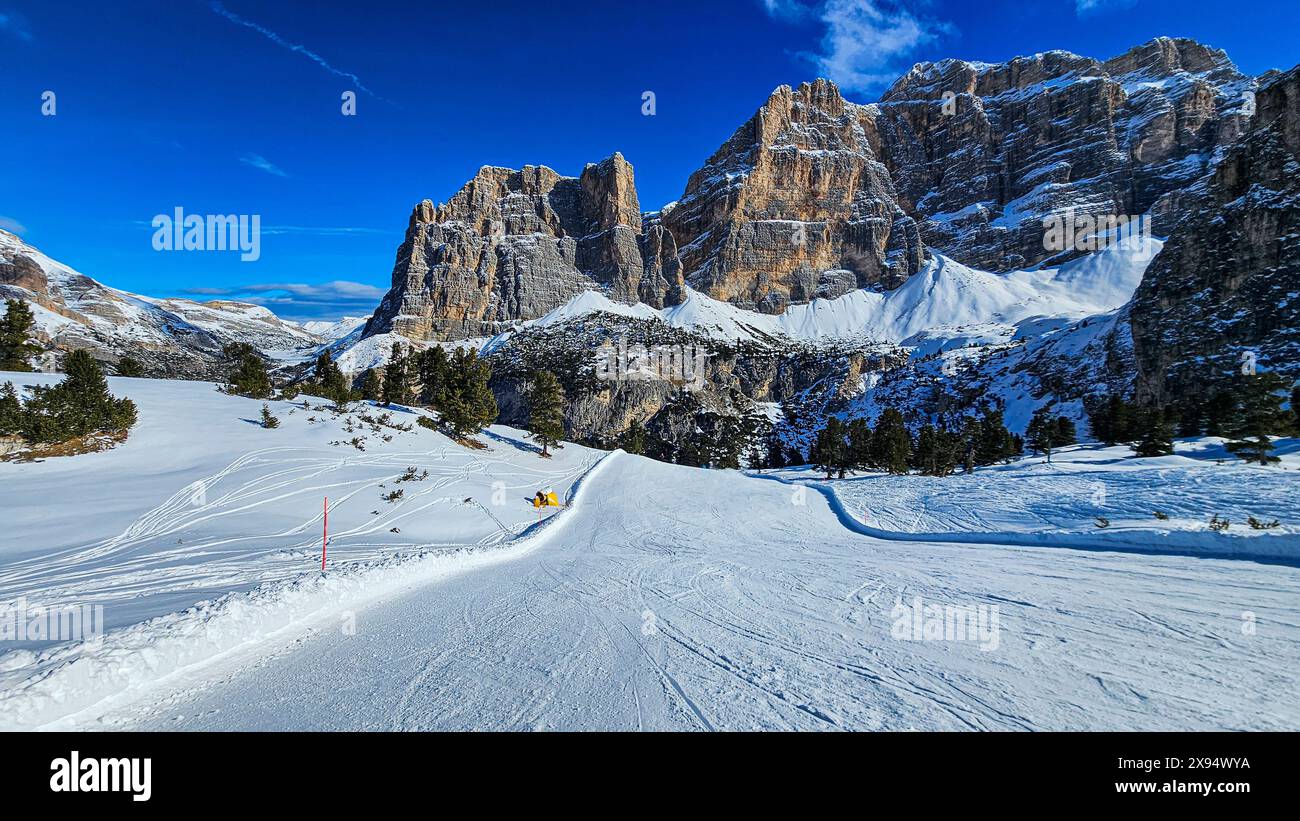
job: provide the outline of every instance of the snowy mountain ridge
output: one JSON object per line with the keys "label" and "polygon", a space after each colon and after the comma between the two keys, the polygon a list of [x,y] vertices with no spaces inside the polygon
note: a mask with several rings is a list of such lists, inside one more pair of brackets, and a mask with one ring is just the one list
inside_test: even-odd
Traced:
{"label": "snowy mountain ridge", "polygon": [[[13,234],[0,230],[0,298],[16,298],[29,303],[36,320],[36,338],[54,352],[87,347],[99,359],[113,363],[128,355],[140,361],[147,372],[159,375],[218,376],[223,346],[233,342],[249,344],[275,362],[290,363],[310,358],[318,348],[335,340],[332,334],[353,332],[365,319],[346,319],[338,323],[297,323],[281,318],[264,306],[225,300],[197,301],[187,299],[146,297],[110,287],[55,260]],[[42,367],[53,368],[56,364],[50,355],[43,357]]]}

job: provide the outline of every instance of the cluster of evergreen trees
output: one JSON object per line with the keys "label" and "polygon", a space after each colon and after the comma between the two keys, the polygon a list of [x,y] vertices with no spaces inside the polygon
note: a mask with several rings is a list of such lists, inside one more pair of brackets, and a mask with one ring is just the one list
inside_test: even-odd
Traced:
{"label": "cluster of evergreen trees", "polygon": [[1054,449],[1078,443],[1075,423],[1068,417],[1054,414],[1049,404],[1035,411],[1026,429],[1026,437],[1029,448],[1036,454],[1042,453],[1046,458],[1049,463]]}
{"label": "cluster of evergreen trees", "polygon": [[[1190,400],[1178,405],[1141,407],[1117,394],[1109,394],[1084,401],[1093,436],[1106,445],[1127,444],[1141,457],[1173,454],[1173,437],[1216,436],[1227,438],[1226,449],[1248,462],[1266,465],[1277,461],[1271,437],[1300,435],[1300,388],[1292,386],[1291,381],[1273,372],[1261,372],[1254,374],[1241,374],[1219,387],[1209,391],[1203,400]],[[1290,410],[1283,409],[1289,389]]]}
{"label": "cluster of evergreen trees", "polygon": [[845,422],[833,416],[819,433],[809,456],[813,465],[827,474],[827,478],[842,477],[852,470],[878,470],[901,475],[915,469],[926,475],[943,476],[951,474],[960,467],[966,472],[972,472],[975,466],[993,464],[1014,458],[1023,452],[1023,441],[1005,427],[1002,409],[988,406],[980,417],[966,417],[949,424],[926,424],[913,436],[902,413],[897,408],[887,407],[881,412],[873,429],[862,417]]}
{"label": "cluster of evergreen trees", "polygon": [[66,377],[54,386],[33,386],[25,399],[20,399],[13,383],[6,383],[0,390],[0,435],[17,435],[29,442],[37,444],[57,443],[96,433],[114,433],[127,430],[135,424],[137,417],[136,405],[130,400],[114,398],[109,391],[106,379],[100,366],[84,349],[66,354],[62,367]]}
{"label": "cluster of evergreen trees", "polygon": [[[463,438],[476,433],[496,420],[499,410],[490,386],[491,368],[474,350],[459,347],[449,356],[440,345],[420,351],[413,351],[395,342],[382,375],[375,369],[367,369],[360,382],[360,390],[354,393],[348,389],[349,397],[380,402],[386,406],[394,404],[428,407],[439,412],[444,425],[454,437]],[[327,390],[340,391],[347,388],[345,378],[341,389],[337,387],[341,374],[325,352],[317,364],[316,379]],[[333,394],[321,394],[335,399]]]}

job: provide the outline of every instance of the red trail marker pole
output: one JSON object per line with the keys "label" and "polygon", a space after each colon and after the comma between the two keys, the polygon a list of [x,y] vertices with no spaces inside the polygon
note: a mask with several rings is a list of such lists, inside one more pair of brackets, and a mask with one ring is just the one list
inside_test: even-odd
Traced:
{"label": "red trail marker pole", "polygon": [[322,573],[326,568],[326,555],[328,539],[328,498],[325,496],[324,505],[323,530],[322,559]]}

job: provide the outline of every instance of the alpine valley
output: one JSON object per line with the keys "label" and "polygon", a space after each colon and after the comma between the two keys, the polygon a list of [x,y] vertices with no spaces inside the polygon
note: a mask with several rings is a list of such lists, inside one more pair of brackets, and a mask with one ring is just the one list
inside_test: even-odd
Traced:
{"label": "alpine valley", "polygon": [[[1147,405],[1186,402],[1238,370],[1243,357],[1295,380],[1300,369],[1300,67],[1248,77],[1223,52],[1191,40],[1158,38],[1107,60],[1054,51],[992,64],[952,60],[917,64],[869,106],[850,102],[830,80],[780,87],[688,179],[678,201],[643,211],[630,161],[618,152],[567,177],[543,165],[513,169],[485,166],[445,203],[417,202],[393,266],[391,288],[370,317],[332,326],[295,324],[253,304],[145,298],[115,290],[52,260],[14,236],[0,231],[0,295],[31,303],[40,341],[50,352],[84,348],[111,365],[129,354],[152,376],[196,378],[220,373],[226,344],[247,342],[273,365],[282,383],[310,377],[312,360],[325,349],[358,382],[368,368],[383,368],[394,342],[417,348],[473,346],[490,362],[501,424],[523,425],[528,376],[541,368],[555,373],[564,389],[566,439],[607,447],[640,423],[658,444],[646,453],[677,462],[691,437],[725,439],[745,453],[775,439],[803,454],[828,417],[873,417],[886,405],[902,409],[911,428],[1000,407],[1010,430],[1021,431],[1040,407],[1080,420],[1087,398],[1119,392]],[[598,379],[601,351],[638,345],[692,352],[703,365],[691,386],[678,380]],[[1045,243],[1046,226],[1064,217],[1084,223],[1092,243]],[[1118,238],[1116,214],[1141,219],[1151,233]]]}

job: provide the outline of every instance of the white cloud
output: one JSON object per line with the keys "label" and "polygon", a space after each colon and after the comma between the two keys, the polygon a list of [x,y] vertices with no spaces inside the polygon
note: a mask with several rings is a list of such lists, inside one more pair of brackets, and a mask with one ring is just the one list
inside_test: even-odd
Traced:
{"label": "white cloud", "polygon": [[862,92],[877,90],[896,79],[901,72],[897,64],[918,48],[952,31],[951,24],[918,16],[901,3],[893,0],[820,0],[811,4],[794,0],[764,0],[765,8],[772,17],[792,22],[813,19],[825,26],[820,52],[800,54],[815,66],[819,73],[834,81],[845,91]]}
{"label": "white cloud", "polygon": [[285,177],[289,176],[284,171],[260,155],[253,153],[249,153],[240,157],[240,161],[246,164],[277,176]]}
{"label": "white cloud", "polygon": [[23,235],[27,230],[25,226],[16,220],[6,216],[0,215],[0,229],[2,229],[16,235]]}

